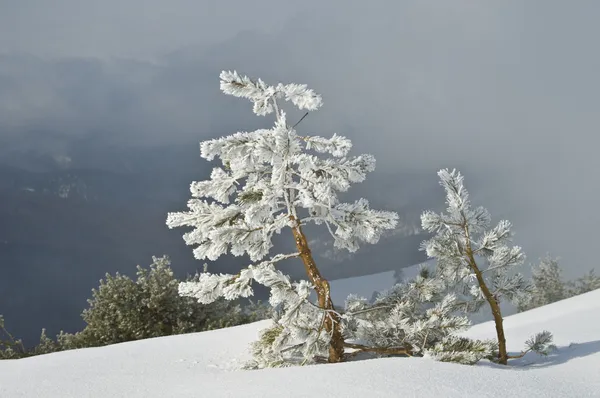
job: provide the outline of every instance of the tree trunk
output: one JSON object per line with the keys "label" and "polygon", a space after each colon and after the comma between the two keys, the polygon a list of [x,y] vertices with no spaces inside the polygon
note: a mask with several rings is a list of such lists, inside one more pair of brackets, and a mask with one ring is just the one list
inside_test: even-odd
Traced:
{"label": "tree trunk", "polygon": [[470,244],[467,249],[467,255],[470,266],[475,274],[480,287],[491,308],[493,317],[494,319],[498,342],[499,350],[498,363],[505,365],[507,365],[508,359],[508,355],[506,345],[506,341],[503,328],[503,319],[499,305],[496,299],[487,286],[482,274],[475,261]]}
{"label": "tree trunk", "polygon": [[330,286],[327,280],[322,277],[316,265],[304,234],[300,226],[294,216],[290,216],[291,220],[297,224],[292,229],[297,248],[310,281],[314,285],[317,294],[319,307],[325,310],[330,310],[329,315],[325,317],[324,326],[325,331],[331,336],[329,351],[328,362],[333,363],[342,362],[344,359],[344,340],[342,335],[339,315],[334,311],[334,307],[330,295]]}

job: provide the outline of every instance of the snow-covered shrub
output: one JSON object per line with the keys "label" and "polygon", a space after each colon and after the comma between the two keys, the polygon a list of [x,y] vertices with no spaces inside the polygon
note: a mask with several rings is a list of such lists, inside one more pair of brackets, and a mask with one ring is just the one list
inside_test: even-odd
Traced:
{"label": "snow-covered shrub", "polygon": [[[281,329],[273,343],[273,350],[309,363],[319,356],[326,355],[331,363],[344,360],[344,345],[339,316],[331,302],[329,282],[323,278],[312,256],[303,228],[308,224],[324,225],[331,235],[336,248],[357,251],[360,242],[377,243],[382,233],[397,226],[397,214],[370,209],[368,201],[363,199],[350,203],[339,202],[338,193],[347,191],[352,183],[362,182],[375,166],[375,159],[370,155],[347,157],[352,146],[350,139],[335,134],[330,138],[299,135],[280,106],[286,101],[302,110],[313,111],[322,106],[321,97],[304,85],[292,84],[268,85],[260,79],[254,80],[236,73],[224,71],[220,76],[220,88],[226,94],[248,99],[254,104],[254,112],[258,115],[275,114],[275,123],[272,128],[240,133],[200,143],[201,156],[209,161],[219,159],[221,164],[213,169],[209,180],[191,183],[192,198],[188,202],[189,211],[169,213],[166,224],[170,227],[192,227],[191,231],[184,234],[185,243],[194,246],[195,258],[214,260],[229,252],[236,256],[247,255],[251,263],[235,275],[203,273],[198,282],[182,283],[179,290],[181,295],[193,297],[202,303],[210,303],[220,297],[230,299],[252,296],[252,281],[271,288],[270,303],[282,312],[278,320]],[[298,251],[267,257],[271,252],[273,235],[280,233],[288,228]],[[309,280],[294,282],[276,268],[277,262],[299,258]],[[317,303],[309,302],[311,290],[316,291]]]}
{"label": "snow-covered shrub", "polygon": [[[5,334],[6,340],[0,339],[0,359],[19,358],[66,350],[100,346],[147,338],[217,329],[257,321],[271,317],[271,307],[260,302],[252,303],[242,307],[234,302],[221,299],[206,305],[188,297],[181,297],[178,293],[179,281],[174,277],[168,257],[154,257],[149,269],[138,266],[137,280],[118,274],[114,275],[106,274],[106,280],[101,280],[99,288],[92,290],[93,296],[88,302],[90,307],[82,312],[82,316],[87,325],[82,331],[72,334],[61,331],[54,340],[48,337],[44,328],[41,332],[40,341],[34,348],[27,349],[4,328],[4,320],[0,315],[0,335]],[[189,280],[197,280],[199,275]]]}
{"label": "snow-covered shrub", "polygon": [[42,329],[40,340],[40,343],[32,349],[27,349],[20,339],[15,339],[12,335],[6,328],[4,319],[2,315],[0,315],[0,359],[18,359],[30,356],[50,353],[61,350],[60,345],[47,337],[45,329]]}
{"label": "snow-covered shrub", "polygon": [[8,330],[5,325],[4,317],[0,314],[0,359],[15,359],[20,358],[26,355],[26,350],[21,340],[14,338],[12,334]]}
{"label": "snow-covered shrub", "polygon": [[45,329],[42,329],[39,345],[32,349],[27,349],[21,340],[14,338],[10,332],[6,329],[4,319],[2,315],[0,315],[0,359],[18,359],[30,356],[50,353],[60,350],[59,345],[46,336]]}
{"label": "snow-covered shrub", "polygon": [[541,260],[539,265],[533,268],[532,277],[532,293],[519,303],[518,307],[519,311],[525,311],[571,297],[589,292],[600,288],[600,276],[596,276],[593,269],[583,276],[572,281],[564,282],[562,278],[562,272],[557,258],[553,258],[548,255]]}
{"label": "snow-covered shrub", "polygon": [[574,296],[586,293],[595,290],[600,289],[600,275],[596,275],[594,269],[592,269],[587,273],[583,276],[573,281],[568,282],[568,296]]}
{"label": "snow-covered shrub", "polygon": [[413,280],[396,284],[393,288],[382,293],[372,302],[356,296],[349,296],[346,302],[346,311],[343,317],[346,321],[345,334],[357,343],[353,345],[355,353],[370,352],[385,356],[397,354],[411,356],[430,356],[442,361],[448,361],[471,364],[491,355],[496,346],[491,342],[477,341],[455,337],[455,333],[465,330],[470,324],[468,318],[459,311],[461,304],[454,293],[448,293],[445,284],[438,278],[423,268],[420,274]]}
{"label": "snow-covered shrub", "polygon": [[[501,221],[494,227],[490,228],[491,216],[484,207],[471,207],[469,195],[463,184],[463,176],[456,170],[450,171],[445,169],[438,172],[442,185],[446,192],[447,211],[440,214],[430,211],[424,212],[421,217],[422,226],[425,231],[436,234],[430,239],[422,243],[422,248],[429,257],[437,259],[436,272],[449,288],[454,289],[470,298],[475,309],[484,304],[490,305],[496,328],[498,347],[498,362],[505,365],[510,357],[507,351],[500,305],[500,300],[510,300],[517,304],[527,295],[531,293],[532,288],[521,274],[508,272],[513,268],[524,263],[525,256],[519,246],[509,246],[512,236],[511,223],[505,220]],[[546,335],[537,335],[534,341],[548,343]],[[545,347],[540,343],[533,346],[543,354]]]}
{"label": "snow-covered shrub", "polygon": [[531,279],[532,289],[531,294],[526,297],[518,303],[518,307],[519,311],[524,311],[552,303],[569,297],[565,282],[562,280],[561,269],[560,270],[558,259],[546,255],[532,271],[532,281]]}
{"label": "snow-covered shrub", "polygon": [[58,342],[53,340],[47,336],[45,328],[44,330],[43,328],[40,337],[40,341],[37,346],[28,352],[28,356],[41,355],[55,352],[65,350]]}
{"label": "snow-covered shrub", "polygon": [[25,355],[20,349],[13,346],[3,344],[0,348],[0,360],[11,359],[18,359],[22,358],[26,356],[26,352]]}
{"label": "snow-covered shrub", "polygon": [[[87,340],[88,344],[103,345],[154,337],[193,332],[235,325],[242,322],[243,316],[240,307],[224,300],[217,301],[210,305],[202,305],[189,298],[181,297],[178,293],[179,281],[174,277],[168,257],[154,257],[149,269],[138,266],[137,277],[135,281],[124,275],[106,275],[106,280],[101,280],[99,288],[92,290],[93,298],[88,300],[89,308],[83,311],[82,316],[87,325],[79,338]],[[68,341],[69,337],[63,335],[62,340]],[[77,339],[70,343],[76,343]]]}

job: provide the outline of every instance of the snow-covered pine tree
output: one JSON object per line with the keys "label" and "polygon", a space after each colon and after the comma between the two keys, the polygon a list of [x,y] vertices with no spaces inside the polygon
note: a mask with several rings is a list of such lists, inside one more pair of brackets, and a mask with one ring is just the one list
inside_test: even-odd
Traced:
{"label": "snow-covered pine tree", "polygon": [[[491,218],[489,212],[483,207],[472,207],[469,199],[469,195],[463,184],[463,176],[457,171],[444,169],[437,173],[446,192],[447,209],[445,213],[438,214],[432,211],[425,211],[421,217],[423,229],[436,235],[432,238],[423,242],[422,247],[429,257],[437,260],[437,272],[449,286],[462,287],[466,293],[470,294],[476,303],[487,302],[491,309],[495,324],[498,342],[498,363],[505,364],[512,357],[508,355],[503,325],[503,319],[499,303],[505,298],[517,303],[526,294],[530,294],[531,288],[521,274],[509,275],[508,271],[515,266],[523,264],[525,257],[519,246],[508,246],[512,237],[511,222],[501,220],[498,225],[489,229]],[[551,334],[544,332],[537,335],[530,341],[529,348],[543,354],[547,352],[551,342]],[[480,262],[487,263],[487,268],[481,267]]]}
{"label": "snow-covered pine tree", "polygon": [[[328,362],[341,362],[344,356],[344,345],[339,316],[331,301],[329,283],[322,276],[311,253],[303,227],[310,223],[325,226],[333,238],[335,247],[355,251],[361,242],[376,243],[385,230],[393,229],[397,223],[397,213],[369,209],[369,202],[363,198],[352,203],[340,203],[337,193],[347,191],[352,183],[362,182],[375,166],[375,159],[370,155],[347,157],[352,145],[350,140],[337,134],[329,138],[299,135],[280,107],[285,100],[302,110],[315,111],[322,106],[322,98],[305,85],[295,84],[268,85],[260,79],[252,80],[235,72],[223,71],[220,76],[220,87],[223,93],[252,100],[256,115],[276,114],[273,128],[239,133],[201,143],[201,156],[210,161],[219,157],[223,167],[214,167],[209,180],[191,183],[192,198],[188,203],[189,211],[169,213],[167,223],[169,227],[193,227],[184,237],[186,244],[195,246],[195,258],[214,260],[228,252],[236,256],[247,254],[253,263],[234,275],[203,273],[198,282],[180,284],[180,295],[196,297],[201,303],[209,303],[221,296],[231,299],[253,295],[251,281],[255,281],[271,288],[270,304],[284,309],[279,321],[280,328],[274,343],[279,348],[301,347],[306,361],[324,346],[328,348]],[[272,236],[289,227],[297,249],[294,253],[277,255],[265,260],[272,247]],[[277,262],[299,257],[309,280],[292,283],[288,277],[274,267]],[[315,290],[318,300],[316,304],[309,302],[311,288]]]}
{"label": "snow-covered pine tree", "polygon": [[532,293],[526,299],[519,303],[518,307],[519,311],[524,311],[552,303],[564,299],[568,297],[568,293],[565,282],[562,280],[561,269],[560,270],[558,259],[550,257],[550,255],[546,255],[532,271]]}
{"label": "snow-covered pine tree", "polygon": [[600,288],[600,276],[595,274],[594,268],[582,277],[568,283],[568,293],[569,297],[578,295],[593,291]]}

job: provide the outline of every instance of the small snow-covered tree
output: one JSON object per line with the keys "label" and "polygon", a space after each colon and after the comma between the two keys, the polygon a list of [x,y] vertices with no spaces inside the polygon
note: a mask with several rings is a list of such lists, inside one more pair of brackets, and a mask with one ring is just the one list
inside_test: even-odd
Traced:
{"label": "small snow-covered tree", "polygon": [[592,269],[587,273],[583,276],[575,280],[568,283],[568,296],[574,296],[586,293],[600,288],[600,275],[596,275],[594,269]]}
{"label": "small snow-covered tree", "polygon": [[518,304],[519,311],[524,311],[552,303],[564,299],[568,297],[568,292],[565,284],[562,279],[561,271],[558,260],[547,255],[541,259],[539,265],[533,268],[532,273],[532,290],[531,294]]}
{"label": "small snow-covered tree", "polygon": [[[446,192],[447,211],[440,214],[430,211],[423,212],[421,219],[423,229],[436,235],[423,243],[422,248],[429,257],[437,259],[437,272],[449,286],[461,286],[466,294],[470,295],[476,304],[487,303],[490,307],[494,319],[498,342],[498,363],[505,365],[510,357],[507,352],[500,301],[506,299],[517,302],[532,289],[521,274],[508,274],[510,269],[523,263],[525,258],[519,246],[509,246],[512,235],[510,221],[501,221],[494,227],[489,229],[491,218],[489,213],[484,207],[471,207],[469,195],[463,184],[463,176],[456,170],[451,171],[444,169],[437,173]],[[531,340],[533,347],[543,353],[550,343],[545,335],[540,334]],[[482,267],[480,263],[485,263],[487,267]]]}
{"label": "small snow-covered tree", "polygon": [[[214,168],[209,180],[191,183],[192,198],[188,203],[189,211],[169,213],[166,224],[170,227],[193,227],[184,236],[186,243],[195,246],[195,258],[214,260],[228,252],[236,256],[247,254],[252,263],[235,275],[203,273],[197,283],[181,283],[180,294],[193,297],[206,304],[221,296],[231,299],[253,295],[252,280],[271,288],[270,304],[283,308],[276,345],[302,347],[304,356],[308,358],[327,345],[329,362],[343,361],[344,345],[339,316],[335,311],[331,300],[329,283],[321,274],[311,253],[303,227],[310,223],[325,226],[333,238],[335,247],[356,252],[360,242],[376,243],[385,230],[393,229],[397,223],[396,213],[370,209],[368,201],[363,199],[350,203],[339,202],[338,193],[347,191],[351,184],[362,182],[375,166],[375,159],[370,155],[347,157],[352,145],[349,139],[335,134],[330,138],[299,135],[280,106],[285,100],[302,110],[315,111],[322,106],[322,98],[304,85],[294,84],[268,85],[260,79],[252,80],[235,72],[223,71],[220,76],[220,88],[226,94],[248,99],[254,104],[254,112],[258,115],[276,114],[273,128],[240,133],[200,143],[201,156],[210,161],[218,157],[222,164]],[[265,260],[272,248],[272,236],[285,228],[289,228],[297,249],[295,253],[277,255]],[[275,266],[277,262],[300,257],[309,280],[294,283]],[[308,301],[311,289],[316,292],[319,301],[315,304]]]}

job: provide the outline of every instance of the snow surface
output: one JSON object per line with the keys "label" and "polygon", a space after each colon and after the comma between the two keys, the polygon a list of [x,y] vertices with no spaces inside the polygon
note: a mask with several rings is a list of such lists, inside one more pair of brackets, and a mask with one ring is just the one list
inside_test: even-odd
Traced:
{"label": "snow surface", "polygon": [[[267,325],[268,321],[215,331],[151,339],[103,347],[69,351],[24,359],[0,361],[0,397],[78,397],[261,397],[476,397],[600,397],[600,290],[506,318],[505,323],[509,349],[516,353],[530,335],[543,329],[553,331],[559,350],[545,358],[529,354],[508,368],[486,362],[471,366],[436,362],[426,358],[393,358],[359,361],[340,364],[254,371],[235,370],[246,358],[247,345],[256,338],[259,330]],[[488,338],[494,337],[493,323],[475,325],[465,334],[473,337]]]}

